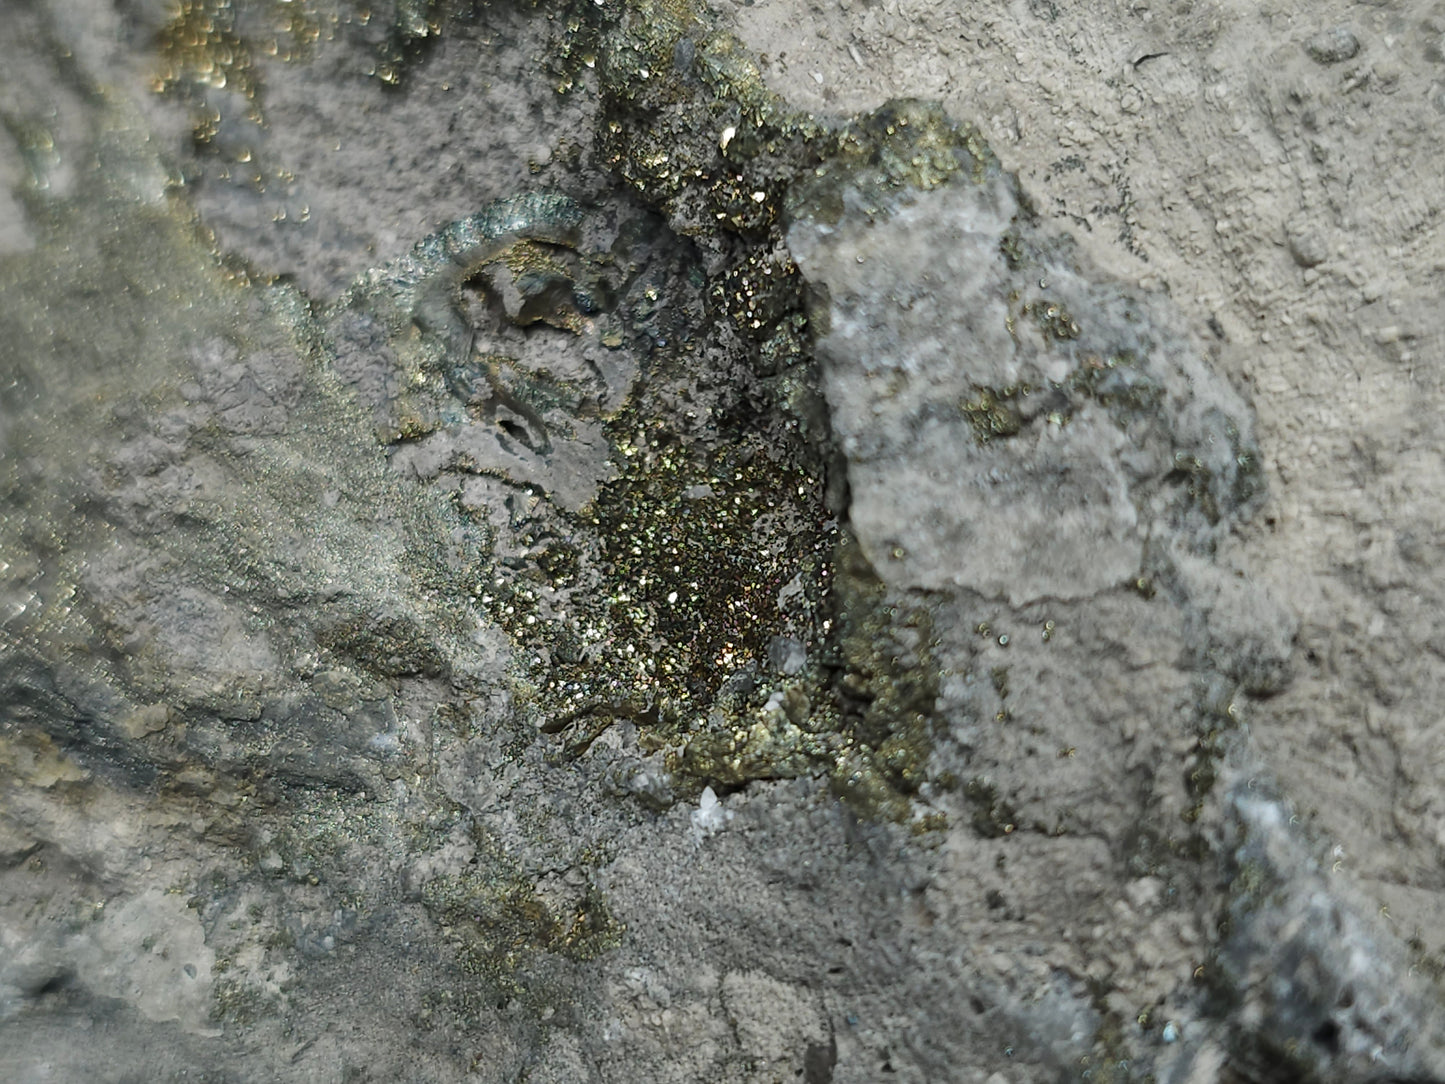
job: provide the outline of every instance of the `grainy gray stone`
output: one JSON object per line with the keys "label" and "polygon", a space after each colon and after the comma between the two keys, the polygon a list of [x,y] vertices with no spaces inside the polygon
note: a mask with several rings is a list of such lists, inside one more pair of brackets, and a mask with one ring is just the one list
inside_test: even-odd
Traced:
{"label": "grainy gray stone", "polygon": [[1305,50],[1312,59],[1323,65],[1331,65],[1352,59],[1359,53],[1361,46],[1353,31],[1348,26],[1340,25],[1318,33],[1305,42]]}
{"label": "grainy gray stone", "polygon": [[1021,606],[1043,598],[1080,599],[1137,579],[1145,572],[1145,545],[1176,533],[1197,551],[1254,500],[1258,467],[1248,410],[1233,389],[1213,372],[1160,300],[1114,284],[1049,251],[1020,208],[1013,179],[995,171],[980,183],[962,174],[935,190],[882,196],[843,177],[830,198],[846,207],[842,217],[804,211],[788,234],[803,274],[821,290],[818,350],[835,433],[847,462],[852,499],[849,518],[871,562],[896,587],[965,588]]}

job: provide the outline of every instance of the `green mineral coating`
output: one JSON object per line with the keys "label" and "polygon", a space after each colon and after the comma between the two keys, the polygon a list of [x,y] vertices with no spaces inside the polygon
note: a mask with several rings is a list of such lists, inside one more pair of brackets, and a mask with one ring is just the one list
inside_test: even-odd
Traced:
{"label": "green mineral coating", "polygon": [[[881,599],[876,577],[846,544],[843,598],[827,601],[837,535],[824,504],[824,475],[814,453],[742,427],[715,451],[703,453],[666,410],[635,402],[605,425],[619,473],[568,526],[567,537],[523,537],[533,559],[491,571],[476,601],[545,667],[526,683],[547,730],[565,732],[565,753],[579,756],[619,715],[643,724],[643,741],[674,751],[670,762],[683,775],[727,785],[818,770],[875,814],[902,817],[927,765],[937,681],[924,617]],[[842,127],[791,110],[766,88],[744,50],[693,0],[639,0],[621,5],[571,4],[555,20],[558,87],[568,89],[593,68],[604,120],[599,129],[600,156],[630,188],[721,261],[706,291],[711,317],[726,318],[759,374],[772,378],[773,409],[801,432],[816,428],[816,389],[797,374],[811,366],[802,282],[780,239],[784,198],[804,176],[803,198],[837,180],[870,184],[880,193],[936,187],[961,173],[977,181],[996,164],[974,129],[953,123],[938,106],[902,101]],[[788,618],[818,659],[802,675],[746,693],[722,691],[728,675],[757,670],[780,623],[778,592],[797,577],[806,603]],[[559,282],[556,253],[516,245],[505,257],[513,273],[534,273],[541,294]],[[450,264],[419,249],[420,273],[393,272],[392,282],[456,281]],[[649,316],[641,302],[631,312],[608,314],[607,345],[621,347]],[[1008,393],[980,409],[993,436],[1009,430]],[[773,692],[785,693],[785,711],[765,707]],[[533,238],[565,248],[566,236]]]}
{"label": "green mineral coating", "polygon": [[755,779],[788,778],[810,774],[827,755],[828,744],[786,719],[758,713],[757,721],[730,729],[725,725],[691,739],[675,762],[675,768],[687,774],[726,786],[738,786]]}
{"label": "green mineral coating", "polygon": [[[575,644],[574,659],[552,667],[541,700],[563,720],[590,713],[599,717],[579,724],[569,750],[580,753],[618,713],[646,723],[644,741],[683,747],[669,762],[677,773],[733,787],[749,780],[828,771],[839,791],[869,815],[904,820],[931,748],[929,725],[938,679],[916,649],[930,640],[925,621],[915,614],[900,620],[855,544],[843,543],[842,589],[831,599],[827,592],[838,537],[823,505],[822,479],[812,470],[775,461],[755,438],[740,439],[701,460],[663,419],[625,412],[609,427],[624,464],[623,477],[604,486],[586,525],[599,535],[606,561],[596,603],[551,642]],[[775,628],[777,592],[796,575],[804,585],[810,640],[828,641],[834,660],[778,687],[718,697],[722,679],[759,661]],[[537,602],[537,594],[527,590],[521,605],[500,595],[495,601],[512,608],[508,627],[525,636],[530,625],[515,620]],[[783,692],[782,713],[763,704],[771,691]],[[834,636],[826,636],[825,612],[834,614]],[[569,580],[585,571],[567,563]]]}
{"label": "green mineral coating", "polygon": [[466,968],[501,991],[530,1003],[547,995],[521,977],[545,968],[547,956],[582,962],[596,958],[619,944],[624,929],[609,911],[600,891],[590,885],[565,909],[558,911],[539,895],[534,879],[483,840],[476,863],[457,873],[449,873],[430,880],[421,888],[422,902],[435,919],[458,941]]}
{"label": "green mineral coating", "polygon": [[1156,417],[1163,400],[1163,390],[1148,378],[1138,357],[1129,351],[1118,351],[1103,357],[1093,354],[1086,355],[1077,369],[1067,377],[1062,386],[1071,391],[1092,399],[1105,409],[1116,422],[1126,428],[1136,421],[1147,421]]}
{"label": "green mineral coating", "polygon": [[783,254],[761,249],[750,254],[723,275],[714,289],[714,301],[732,320],[737,327],[756,336],[765,329],[779,328],[781,333],[800,333],[806,328],[806,320],[798,309],[798,299],[801,295],[802,281],[795,264]]}
{"label": "green mineral coating", "polygon": [[365,311],[381,319],[393,341],[404,342],[413,323],[428,333],[413,348],[420,356],[403,360],[417,369],[437,369],[466,356],[470,337],[459,316],[462,285],[492,264],[504,264],[515,275],[518,291],[526,301],[516,319],[519,325],[543,321],[575,332],[582,324],[575,297],[577,281],[586,277],[574,265],[582,214],[574,200],[553,191],[525,192],[494,201],[477,213],[451,224],[417,243],[407,254],[362,276],[330,309],[332,317],[350,308]]}
{"label": "green mineral coating", "polygon": [[1005,800],[1000,798],[997,786],[986,777],[978,777],[965,782],[963,791],[964,796],[973,807],[972,823],[976,831],[985,838],[997,838],[1014,833],[1017,823],[1016,810]]}
{"label": "green mineral coating", "polygon": [[[541,242],[574,250],[579,243],[582,212],[574,200],[560,193],[540,191],[518,194],[496,200],[477,213],[453,223],[416,245],[411,253],[422,275],[433,275],[454,267],[463,278],[491,259],[515,247],[515,240]],[[526,267],[527,259],[512,257],[515,266]]]}
{"label": "green mineral coating", "polygon": [[626,410],[609,424],[623,471],[576,520],[576,532],[598,539],[597,566],[584,568],[579,553],[564,542],[549,547],[552,588],[568,588],[587,572],[589,585],[579,609],[548,616],[539,613],[540,585],[505,580],[485,601],[494,616],[523,644],[552,651],[552,665],[538,692],[547,714],[565,721],[586,715],[625,716],[670,726],[706,708],[728,674],[760,663],[778,626],[777,597],[784,586],[797,574],[818,585],[825,576],[832,529],[822,502],[822,481],[801,468],[773,460],[757,438],[740,433],[740,441],[703,457],[661,418],[643,419]]}
{"label": "green mineral coating", "polygon": [[791,313],[788,319],[788,324],[762,343],[759,352],[759,371],[767,376],[792,367],[807,360],[808,352],[804,334],[808,320],[800,313]]}
{"label": "green mineral coating", "polygon": [[857,814],[872,820],[889,820],[901,822],[907,819],[911,808],[908,794],[901,792],[887,775],[865,751],[859,750],[850,756],[839,759],[830,776],[832,791]]}
{"label": "green mineral coating", "polygon": [[[334,29],[338,22],[365,25],[372,20],[371,4],[345,4],[356,11],[335,11],[336,5],[310,0],[251,0],[244,5],[228,0],[176,0],[170,6],[170,19],[155,36],[160,65],[155,80],[157,90],[183,94],[198,106],[193,133],[202,146],[214,139],[220,117],[204,105],[205,88],[223,89],[246,100],[253,120],[261,121],[264,90],[255,62],[258,56],[299,63],[310,62],[327,23]],[[425,43],[439,34],[444,23],[469,17],[474,6],[471,0],[393,0],[392,17],[375,47],[366,74],[392,86],[401,83],[410,67],[422,57]]]}
{"label": "green mineral coating", "polygon": [[1117,992],[1119,988],[1110,982],[1092,978],[1087,981],[1091,1002],[1101,1021],[1095,1033],[1090,1054],[1081,1058],[1077,1064],[1080,1079],[1093,1084],[1124,1084],[1137,1080],[1137,1074],[1129,1072],[1131,1046],[1125,1034],[1130,1024],[1118,1010],[1110,1007],[1109,995]]}
{"label": "green mineral coating", "polygon": [[1199,733],[1184,772],[1184,786],[1193,803],[1180,814],[1185,823],[1194,824],[1204,811],[1205,802],[1218,781],[1219,765],[1224,755],[1227,734],[1238,727],[1236,712],[1230,694],[1221,695],[1205,687],[1198,694],[1202,709],[1196,724]]}
{"label": "green mineral coating", "polygon": [[[1224,426],[1236,467],[1227,490],[1222,495],[1215,474],[1198,456],[1184,451],[1176,451],[1169,479],[1183,485],[1186,497],[1211,525],[1217,524],[1226,511],[1235,512],[1257,500],[1264,493],[1264,483],[1256,452],[1245,444],[1237,427],[1231,422]],[[1228,508],[1220,508],[1221,494]]]}
{"label": "green mineral coating", "polygon": [[933,744],[934,707],[939,693],[939,673],[933,658],[934,637],[928,610],[922,605],[897,605],[868,562],[855,540],[845,536],[838,546],[833,601],[835,619],[833,691],[839,717],[833,725],[849,744],[835,760],[832,778],[836,790],[866,812],[896,820],[906,814],[907,800],[924,780]]}
{"label": "green mineral coating", "polygon": [[600,156],[641,198],[667,215],[674,227],[732,266],[716,278],[715,306],[733,321],[739,338],[763,371],[776,371],[801,359],[795,339],[806,326],[800,278],[781,240],[782,198],[794,179],[829,153],[836,138],[831,126],[792,109],[765,87],[755,65],[737,40],[718,30],[704,6],[687,0],[639,0],[616,9],[580,0],[570,8],[558,50],[571,57],[593,58],[604,120],[599,131]]}
{"label": "green mineral coating", "polygon": [[1236,509],[1248,507],[1264,496],[1266,485],[1256,448],[1246,444],[1244,438],[1232,420],[1225,425],[1225,434],[1233,454],[1236,467],[1229,495]]}
{"label": "green mineral coating", "polygon": [[391,677],[411,675],[437,676],[446,673],[447,665],[445,655],[430,635],[409,616],[372,614],[365,611],[348,615],[338,623],[318,629],[317,640],[319,645],[360,663],[373,673]]}
{"label": "green mineral coating", "polygon": [[976,128],[953,120],[938,102],[900,98],[846,126],[829,167],[841,167],[857,176],[870,175],[879,188],[926,191],[943,186],[960,174],[978,184],[999,164]]}
{"label": "green mineral coating", "polygon": [[1016,225],[1010,227],[1001,238],[999,246],[1000,252],[1004,257],[1007,266],[1010,271],[1018,271],[1024,266],[1028,253],[1023,243],[1019,229]]}
{"label": "green mineral coating", "polygon": [[1255,910],[1266,902],[1268,896],[1277,886],[1276,880],[1262,863],[1254,859],[1247,859],[1241,863],[1229,887],[1230,895],[1235,906],[1246,911]]}
{"label": "green mineral coating", "polygon": [[635,190],[680,222],[691,222],[699,234],[714,234],[720,228],[757,237],[776,222],[780,192],[794,173],[798,150],[826,129],[810,116],[791,110],[764,86],[756,67],[736,39],[717,30],[705,7],[690,0],[636,0],[617,9],[580,0],[569,7],[559,53],[565,57],[561,83],[569,87],[580,78],[579,67],[594,60],[606,120],[601,130],[603,159]]}
{"label": "green mineral coating", "polygon": [[[857,547],[824,520],[818,481],[773,462],[759,451],[750,458],[695,462],[660,420],[642,442],[620,442],[628,473],[605,486],[586,525],[601,539],[603,579],[580,609],[540,618],[541,589],[503,583],[490,598],[493,612],[520,643],[551,652],[552,660],[534,694],[549,729],[568,732],[567,755],[580,755],[620,715],[642,724],[644,745],[676,749],[668,765],[681,776],[725,786],[822,772],[831,776],[836,791],[867,816],[905,820],[930,758],[938,675],[931,659],[932,634],[925,609],[895,606]],[[725,678],[758,665],[776,626],[776,595],[800,569],[814,592],[833,579],[832,592],[809,598],[815,629],[834,614],[824,664],[752,692],[721,692]],[[818,519],[777,530],[767,519],[780,511],[781,527],[800,507]],[[575,581],[588,571],[569,559],[555,587]],[[772,692],[780,693],[778,707],[765,703]]]}
{"label": "green mineral coating", "polygon": [[179,85],[194,84],[228,88],[254,104],[259,89],[254,76],[253,48],[235,32],[235,12],[229,0],[183,0],[173,6],[171,20],[158,32],[156,44],[160,67],[157,79],[158,89],[167,90]]}
{"label": "green mineral coating", "polygon": [[1125,866],[1132,876],[1156,876],[1172,887],[1188,877],[1193,869],[1211,853],[1212,844],[1196,829],[1181,830],[1180,834],[1161,834],[1160,829],[1168,826],[1158,818],[1153,818],[1157,827],[1137,826],[1127,841]]}
{"label": "green mineral coating", "polygon": [[1077,339],[1081,332],[1080,327],[1065,307],[1058,303],[1043,298],[1024,304],[1020,314],[1032,317],[1046,342],[1059,342]]}
{"label": "green mineral coating", "polygon": [[244,1028],[279,1010],[279,1003],[258,986],[241,979],[224,976],[215,980],[212,988],[209,1015],[213,1022]]}
{"label": "green mineral coating", "polygon": [[816,146],[823,159],[793,187],[786,198],[790,217],[809,217],[827,226],[836,223],[843,214],[845,190],[876,202],[875,213],[884,215],[899,193],[934,189],[961,175],[978,184],[997,167],[997,161],[975,128],[956,122],[936,103],[906,99],[891,101],[874,112],[853,120]]}
{"label": "green mineral coating", "polygon": [[1031,393],[1032,389],[1026,385],[997,389],[980,387],[975,390],[974,398],[962,404],[961,411],[971,426],[976,443],[984,445],[997,438],[1005,438],[1018,435],[1022,425],[1020,415],[1014,404],[1017,400]]}
{"label": "green mineral coating", "polygon": [[1191,796],[1201,801],[1213,790],[1218,778],[1216,763],[1219,754],[1216,749],[1201,743],[1201,747],[1197,752],[1193,762],[1186,774],[1186,789]]}
{"label": "green mineral coating", "polygon": [[1214,473],[1196,456],[1182,451],[1175,453],[1173,466],[1168,478],[1172,481],[1184,483],[1184,491],[1192,504],[1198,508],[1211,525],[1218,524],[1221,514],[1213,483]]}
{"label": "green mineral coating", "polygon": [[995,715],[995,722],[1007,722],[1011,717],[1011,713],[1005,702],[1008,700],[1010,694],[1009,679],[1009,669],[1005,666],[993,667],[990,673],[990,678],[996,693],[999,699],[1000,705]]}

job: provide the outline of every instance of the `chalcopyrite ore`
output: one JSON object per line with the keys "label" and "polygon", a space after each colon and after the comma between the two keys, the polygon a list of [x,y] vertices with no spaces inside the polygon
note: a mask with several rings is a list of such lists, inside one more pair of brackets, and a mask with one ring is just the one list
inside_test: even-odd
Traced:
{"label": "chalcopyrite ore", "polygon": [[85,1081],[869,1084],[1424,1084],[1445,1081],[1445,652],[1445,309],[1445,6],[1429,0],[1084,5],[904,0],[3,0],[0,4],[0,1080]]}

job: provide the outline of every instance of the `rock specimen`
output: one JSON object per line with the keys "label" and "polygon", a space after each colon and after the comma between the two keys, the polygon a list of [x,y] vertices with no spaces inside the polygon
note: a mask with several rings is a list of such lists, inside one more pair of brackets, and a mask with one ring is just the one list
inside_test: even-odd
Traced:
{"label": "rock specimen", "polygon": [[[379,18],[343,3],[297,11],[195,1],[168,13],[99,5],[90,31],[43,3],[0,11],[0,47],[24,77],[2,88],[16,220],[0,236],[0,728],[0,1075],[291,1080],[1210,1080],[1428,1078],[1442,1070],[1438,993],[1377,914],[1328,879],[1329,862],[1250,745],[1251,706],[1287,687],[1294,667],[1292,619],[1232,567],[1225,544],[1265,500],[1250,409],[1164,297],[1110,280],[1040,219],[973,129],[927,104],[904,100],[851,120],[800,115],[766,92],[739,45],[689,4],[571,5],[564,16],[407,2]],[[267,126],[267,112],[342,101],[370,120],[350,158],[312,158],[336,117]],[[446,101],[484,127],[497,162],[438,171],[451,139]],[[310,226],[309,203],[261,216],[268,186],[358,215]],[[142,76],[125,42],[160,42],[161,71]],[[477,73],[479,56],[516,77],[511,99]],[[409,178],[439,207],[418,223]]]}

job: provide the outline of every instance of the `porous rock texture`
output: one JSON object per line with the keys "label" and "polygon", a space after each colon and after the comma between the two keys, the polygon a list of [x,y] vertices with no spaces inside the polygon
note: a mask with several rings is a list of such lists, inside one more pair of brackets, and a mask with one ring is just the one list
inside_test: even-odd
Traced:
{"label": "porous rock texture", "polygon": [[1445,10],[1424,0],[1312,4],[794,3],[529,3],[26,0],[0,8],[0,1075],[8,1080],[957,1081],[1423,1081],[1445,1079],[1437,652],[1441,313]]}

